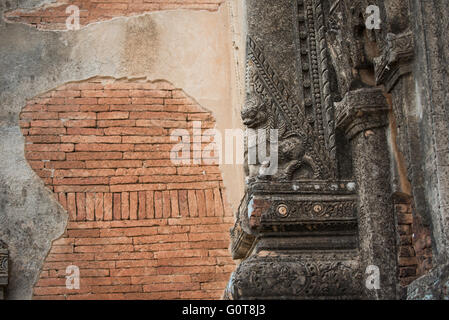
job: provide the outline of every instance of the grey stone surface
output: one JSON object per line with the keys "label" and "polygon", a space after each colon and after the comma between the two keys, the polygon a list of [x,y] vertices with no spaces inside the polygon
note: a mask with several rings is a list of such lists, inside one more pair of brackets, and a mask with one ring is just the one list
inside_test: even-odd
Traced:
{"label": "grey stone surface", "polygon": [[411,1],[411,10],[414,17],[412,27],[416,45],[416,56],[414,66],[414,70],[419,131],[422,148],[422,156],[417,159],[421,164],[424,177],[424,190],[427,214],[431,219],[434,247],[434,258],[439,263],[447,263],[449,256],[449,240],[448,236],[449,228],[449,170],[447,170],[449,137],[448,82],[449,40],[445,33],[449,26],[449,7],[447,1],[436,0],[431,2]]}
{"label": "grey stone surface", "polygon": [[1,217],[0,230],[0,237],[9,247],[10,260],[9,283],[6,298],[11,299],[30,299],[32,287],[36,281],[45,257],[50,248],[52,240],[58,237],[63,233],[67,217],[66,213],[53,197],[50,191],[44,188],[43,184],[33,172],[24,159],[23,150],[23,137],[19,129],[1,127],[0,131],[2,138],[1,146],[0,189],[0,213]]}
{"label": "grey stone surface", "polygon": [[440,265],[435,268],[428,274],[419,278],[409,285],[407,289],[407,298],[410,300],[449,300],[449,265]]}

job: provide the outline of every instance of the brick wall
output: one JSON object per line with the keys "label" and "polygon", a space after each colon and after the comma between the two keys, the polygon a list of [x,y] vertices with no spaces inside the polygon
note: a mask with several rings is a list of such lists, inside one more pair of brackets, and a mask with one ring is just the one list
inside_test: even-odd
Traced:
{"label": "brick wall", "polygon": [[430,228],[423,225],[420,216],[414,214],[413,220],[413,224],[412,228],[413,234],[413,246],[416,254],[417,260],[417,275],[421,276],[429,272],[432,268],[433,263],[432,262],[433,255],[432,250],[432,244]]}
{"label": "brick wall", "polygon": [[75,5],[79,7],[80,11],[80,25],[86,25],[93,22],[108,20],[114,17],[135,15],[153,11],[180,9],[187,9],[216,11],[224,0],[71,0],[65,1],[59,0],[60,5],[56,4],[32,10],[27,10],[19,9],[5,13],[5,17],[12,22],[20,22],[30,24],[41,29],[47,29],[60,30],[65,29],[65,22],[70,14],[66,14],[66,8],[70,5]]}
{"label": "brick wall", "polygon": [[[230,273],[235,267],[228,251],[229,233],[233,218],[225,199],[221,174],[218,165],[175,165],[170,159],[170,151],[176,142],[170,139],[171,130],[183,128],[191,132],[193,121],[200,120],[204,128],[214,128],[214,120],[210,113],[202,109],[182,91],[165,82],[119,81],[95,78],[85,82],[68,84],[33,99],[25,106],[20,116],[20,123],[25,140],[25,156],[32,168],[68,212],[69,220],[65,234],[53,244],[34,290],[34,298],[66,299],[172,299],[181,298],[216,299],[220,298]],[[80,268],[81,286],[79,290],[65,289],[66,267],[73,264]]]}
{"label": "brick wall", "polygon": [[401,286],[406,286],[416,279],[424,274],[431,269],[432,259],[430,232],[428,229],[423,227],[419,221],[419,216],[413,214],[412,197],[405,195],[396,195],[395,200],[395,210],[398,223],[399,245],[398,253],[399,269],[399,277]]}

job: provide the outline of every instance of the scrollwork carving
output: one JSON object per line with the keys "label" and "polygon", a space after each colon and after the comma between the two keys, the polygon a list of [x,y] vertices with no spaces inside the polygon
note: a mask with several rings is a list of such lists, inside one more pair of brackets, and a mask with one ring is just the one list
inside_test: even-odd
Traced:
{"label": "scrollwork carving", "polygon": [[325,255],[312,255],[312,259],[296,256],[284,256],[280,255],[263,257],[253,256],[242,262],[233,275],[227,289],[227,296],[236,299],[279,298],[289,299],[314,298],[323,298],[348,299],[359,296],[361,291],[361,275],[357,260],[325,260]]}
{"label": "scrollwork carving", "polygon": [[[243,122],[249,129],[278,129],[279,145],[279,169],[277,174],[273,176],[264,176],[260,174],[262,166],[269,166],[269,163],[255,165],[256,168],[247,168],[247,175],[261,179],[269,179],[277,181],[288,181],[299,177],[321,179],[329,178],[331,172],[326,164],[325,157],[318,142],[314,138],[313,130],[307,120],[301,107],[295,102],[293,97],[274,71],[253,39],[248,36],[247,77],[249,92],[245,105],[241,112]],[[269,145],[269,140],[265,145]]]}

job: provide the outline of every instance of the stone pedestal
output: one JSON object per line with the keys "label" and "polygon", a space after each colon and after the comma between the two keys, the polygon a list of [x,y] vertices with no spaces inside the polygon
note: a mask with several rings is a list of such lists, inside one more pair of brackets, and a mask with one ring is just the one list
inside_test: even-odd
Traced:
{"label": "stone pedestal", "polygon": [[[357,196],[355,183],[351,181],[294,181],[282,183],[274,183],[254,182],[249,185],[246,201],[242,205],[247,209],[241,212],[239,221],[245,225],[240,231],[240,236],[234,237],[233,252],[244,252],[248,247],[252,249],[249,257],[241,263],[232,276],[227,291],[227,298],[234,299],[353,299],[361,297],[362,275],[358,259],[357,240]],[[244,236],[254,238],[254,243],[249,245],[240,241]]]}

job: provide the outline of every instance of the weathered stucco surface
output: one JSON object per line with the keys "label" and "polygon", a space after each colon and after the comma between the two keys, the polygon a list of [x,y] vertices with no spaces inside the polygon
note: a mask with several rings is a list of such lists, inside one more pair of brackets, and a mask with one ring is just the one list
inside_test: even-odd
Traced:
{"label": "weathered stucco surface", "polygon": [[[217,12],[177,10],[151,13],[139,16],[115,18],[109,21],[91,24],[76,31],[39,31],[27,25],[15,23],[6,23],[0,16],[0,68],[2,72],[0,76],[0,178],[0,238],[7,243],[10,251],[10,283],[8,290],[8,299],[27,299],[31,297],[32,289],[53,240],[63,233],[68,216],[26,162],[24,155],[24,140],[18,124],[19,114],[28,99],[71,81],[80,81],[96,76],[105,76],[117,78],[146,78],[150,80],[165,80],[182,89],[204,108],[211,111],[217,120],[217,128],[222,130],[240,127],[238,102],[242,100],[237,87],[241,77],[235,67],[240,54],[235,52],[240,44],[232,46],[233,34],[228,30],[239,30],[239,26],[230,24],[240,20],[234,16],[238,6],[232,9],[226,4]],[[234,207],[238,204],[243,188],[243,172],[238,168],[223,165],[223,178],[228,191],[228,201]],[[2,0],[0,11],[4,11],[6,3]]]}

